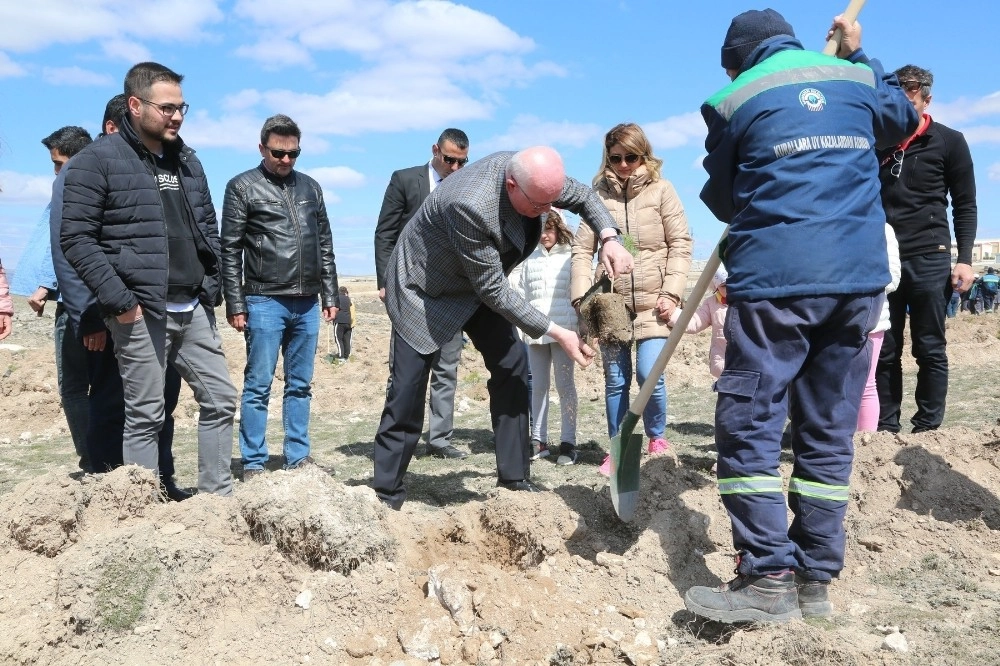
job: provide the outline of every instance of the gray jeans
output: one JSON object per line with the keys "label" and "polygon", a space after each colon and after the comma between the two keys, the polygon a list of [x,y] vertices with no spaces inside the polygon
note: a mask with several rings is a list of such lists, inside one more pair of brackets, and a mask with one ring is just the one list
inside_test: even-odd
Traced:
{"label": "gray jeans", "polygon": [[121,324],[113,316],[106,320],[112,336],[122,378],[125,401],[125,422],[123,456],[125,464],[136,464],[157,472],[158,454],[158,434],[164,422],[164,376],[167,362],[171,364],[192,389],[200,408],[198,431],[198,488],[200,492],[227,495],[233,493],[230,466],[233,449],[233,425],[236,408],[237,393],[230,377],[213,315],[200,306],[191,312],[167,313],[165,320],[147,316],[132,324]]}

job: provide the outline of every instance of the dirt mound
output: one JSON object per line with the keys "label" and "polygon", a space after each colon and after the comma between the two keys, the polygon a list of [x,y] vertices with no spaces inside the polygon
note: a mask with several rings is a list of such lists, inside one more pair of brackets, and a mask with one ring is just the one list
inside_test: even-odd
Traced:
{"label": "dirt mound", "polygon": [[238,496],[239,510],[254,539],[265,544],[274,543],[291,561],[303,563],[315,569],[336,571],[346,575],[364,563],[391,560],[395,552],[395,543],[379,521],[386,511],[368,488],[348,488],[334,481],[317,467],[310,466],[293,472],[282,472],[260,477],[240,489]]}

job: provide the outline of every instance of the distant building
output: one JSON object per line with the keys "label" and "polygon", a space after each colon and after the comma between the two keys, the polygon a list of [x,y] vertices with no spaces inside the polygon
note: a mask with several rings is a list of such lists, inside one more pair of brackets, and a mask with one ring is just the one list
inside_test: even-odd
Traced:
{"label": "distant building", "polygon": [[[976,239],[972,249],[972,257],[973,263],[1000,263],[1000,239]],[[957,260],[957,246],[953,241],[951,252],[953,260]]]}

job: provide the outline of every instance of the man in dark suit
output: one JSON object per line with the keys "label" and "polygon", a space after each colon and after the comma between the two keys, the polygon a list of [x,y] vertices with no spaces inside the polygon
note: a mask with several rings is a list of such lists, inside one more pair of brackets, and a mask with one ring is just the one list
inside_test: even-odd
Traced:
{"label": "man in dark suit", "polygon": [[550,147],[533,147],[517,153],[497,152],[448,177],[426,200],[401,233],[385,273],[385,305],[394,329],[390,385],[375,442],[373,487],[382,502],[398,511],[407,496],[402,480],[421,432],[424,394],[431,366],[441,347],[463,330],[481,353],[490,376],[488,387],[497,458],[498,487],[534,492],[540,490],[529,481],[527,358],[514,329],[515,325],[533,338],[546,334],[558,342],[572,359],[586,367],[595,353],[571,330],[556,325],[512,289],[506,276],[536,248],[541,234],[540,214],[555,206],[578,213],[602,240],[600,260],[611,275],[631,272],[633,263],[605,206],[591,188],[565,175],[561,157]]}
{"label": "man in dark suit", "polygon": [[[469,140],[466,134],[459,129],[449,128],[442,132],[436,144],[432,146],[432,158],[428,163],[396,171],[392,175],[384,197],[375,232],[376,274],[380,300],[385,301],[385,276],[390,257],[402,230],[423,202],[444,178],[462,168],[468,161]],[[442,345],[438,354],[432,363],[430,373],[430,409],[427,454],[440,458],[463,459],[469,454],[452,445],[454,403],[457,383],[457,372],[463,344],[462,331],[458,330],[453,339]],[[390,382],[392,377],[393,346],[390,341]]]}

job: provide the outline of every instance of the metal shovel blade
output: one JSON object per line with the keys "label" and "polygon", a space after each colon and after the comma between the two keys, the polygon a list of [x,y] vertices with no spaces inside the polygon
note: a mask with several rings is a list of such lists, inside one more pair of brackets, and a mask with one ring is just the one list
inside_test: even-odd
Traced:
{"label": "metal shovel blade", "polygon": [[[619,434],[611,438],[610,449],[611,472],[610,477],[610,489],[613,505],[618,516],[624,522],[629,522],[634,515],[639,499],[640,477],[640,464],[643,440],[643,434],[632,434],[640,416],[628,411],[623,419]],[[622,438],[623,433],[627,439],[623,445]]]}

